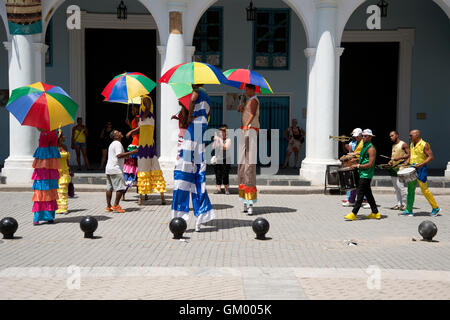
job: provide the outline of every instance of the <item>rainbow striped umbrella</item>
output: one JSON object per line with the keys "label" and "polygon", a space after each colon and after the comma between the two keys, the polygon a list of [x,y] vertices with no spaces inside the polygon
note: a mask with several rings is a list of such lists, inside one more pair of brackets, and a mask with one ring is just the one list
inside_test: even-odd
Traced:
{"label": "rainbow striped umbrella", "polygon": [[190,99],[191,101],[191,96],[193,91],[192,86],[191,84],[179,83],[172,83],[174,84],[170,84],[178,100],[188,109],[189,109]]}
{"label": "rainbow striped umbrella", "polygon": [[197,62],[190,62],[177,65],[168,70],[157,82],[171,84],[175,83],[194,84],[229,84],[229,82],[220,70],[213,66],[205,63]]}
{"label": "rainbow striped umbrella", "polygon": [[49,131],[51,131],[63,126],[73,123],[76,117],[78,106],[62,88],[39,82],[33,84],[15,89],[13,90],[10,98],[7,104],[6,109],[19,121],[21,125],[26,125]]}
{"label": "rainbow striped umbrella", "polygon": [[230,82],[229,84],[238,88],[243,89],[245,88],[245,84],[251,84],[256,86],[256,92],[264,94],[274,94],[269,84],[266,79],[256,72],[248,69],[229,69],[223,73],[227,78]]}
{"label": "rainbow striped umbrella", "polygon": [[104,101],[123,103],[133,103],[133,99],[134,99],[149,93],[156,87],[156,83],[141,73],[135,72],[127,72],[122,74],[115,76],[102,91],[102,95],[105,97]]}

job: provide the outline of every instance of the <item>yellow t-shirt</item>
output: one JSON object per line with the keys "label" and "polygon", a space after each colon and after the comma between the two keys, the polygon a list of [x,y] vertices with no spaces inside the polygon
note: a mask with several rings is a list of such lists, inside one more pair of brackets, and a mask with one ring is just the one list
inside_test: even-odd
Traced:
{"label": "yellow t-shirt", "polygon": [[85,129],[77,129],[76,127],[74,135],[74,141],[78,143],[85,143],[86,141],[86,136],[84,130]]}
{"label": "yellow t-shirt", "polygon": [[66,151],[61,151],[60,154],[61,154],[61,158],[59,158],[60,164],[60,170],[63,171],[69,170],[69,168],[67,162],[69,159],[70,161],[70,153]]}
{"label": "yellow t-shirt", "polygon": [[[362,140],[358,143],[357,147],[356,147],[354,152],[356,153],[360,153],[363,147],[363,140]],[[360,154],[357,154],[356,157],[359,158],[360,156]]]}

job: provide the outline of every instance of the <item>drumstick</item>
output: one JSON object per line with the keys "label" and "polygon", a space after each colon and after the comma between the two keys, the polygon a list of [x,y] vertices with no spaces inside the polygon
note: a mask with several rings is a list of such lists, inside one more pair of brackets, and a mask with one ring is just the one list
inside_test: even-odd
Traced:
{"label": "drumstick", "polygon": [[380,156],[380,157],[387,158],[387,159],[391,159],[392,158],[387,156],[381,155]]}

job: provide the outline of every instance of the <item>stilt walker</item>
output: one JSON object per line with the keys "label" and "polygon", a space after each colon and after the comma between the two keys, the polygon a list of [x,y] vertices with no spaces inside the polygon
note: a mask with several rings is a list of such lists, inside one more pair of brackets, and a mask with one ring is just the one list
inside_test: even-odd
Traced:
{"label": "stilt walker", "polygon": [[34,202],[32,212],[34,213],[33,224],[38,225],[40,221],[48,221],[49,223],[53,223],[55,218],[55,212],[58,208],[57,200],[58,198],[58,184],[60,163],[59,159],[61,156],[57,146],[57,136],[56,131],[41,131],[39,141],[39,145],[33,156],[35,159],[33,163],[34,172],[31,179],[34,180],[33,187],[32,187],[34,191],[32,201]]}
{"label": "stilt walker", "polygon": [[180,130],[177,159],[174,174],[174,186],[172,208],[172,218],[177,217],[181,217],[187,221],[189,218],[189,197],[191,195],[196,224],[195,231],[200,232],[200,224],[213,220],[215,216],[206,188],[206,176],[205,145],[203,140],[203,136],[208,126],[208,119],[210,112],[210,101],[209,97],[204,89],[199,88],[199,85],[193,85],[194,90],[192,94],[189,113],[188,125],[186,130]]}
{"label": "stilt walker", "polygon": [[247,83],[245,89],[249,99],[244,106],[239,105],[238,110],[243,113],[241,119],[242,125],[241,130],[241,135],[239,138],[238,161],[238,180],[239,198],[243,201],[244,207],[243,211],[249,215],[253,215],[253,206],[257,201],[256,175],[257,141],[258,133],[260,128],[259,117],[259,101],[255,93],[255,86]]}
{"label": "stilt walker", "polygon": [[139,125],[137,128],[129,132],[127,136],[134,133],[139,132],[138,162],[137,180],[139,196],[139,204],[142,204],[142,200],[143,196],[153,193],[160,193],[162,205],[166,204],[164,193],[167,191],[165,182],[156,152],[156,147],[154,139],[154,134],[155,118],[153,112],[153,103],[151,97],[147,95],[143,95],[141,103]]}

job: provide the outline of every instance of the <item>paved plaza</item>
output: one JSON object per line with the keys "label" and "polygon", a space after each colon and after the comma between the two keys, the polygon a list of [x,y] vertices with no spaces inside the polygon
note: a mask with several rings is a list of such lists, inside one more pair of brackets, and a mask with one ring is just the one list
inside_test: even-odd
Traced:
{"label": "paved plaza", "polygon": [[[190,219],[184,241],[174,240],[169,230],[171,194],[167,194],[169,205],[161,206],[158,195],[151,196],[144,206],[138,206],[136,194],[132,192],[122,204],[126,214],[104,213],[105,195],[100,192],[79,192],[76,198],[69,200],[69,214],[57,216],[54,224],[32,225],[31,192],[0,192],[1,217],[12,216],[19,221],[19,229],[14,240],[0,240],[0,299],[227,299],[231,300],[260,299],[450,299],[450,212],[450,195],[437,195],[436,199],[442,209],[440,216],[431,218],[429,205],[417,189],[415,217],[404,217],[389,209],[394,203],[394,194],[376,193],[375,197],[383,216],[381,220],[364,220],[364,216],[370,213],[370,209],[360,209],[360,220],[349,222],[343,218],[350,210],[339,205],[343,196],[313,194],[291,195],[261,194],[252,217],[243,214],[237,195],[210,195],[217,218],[203,226],[200,233],[194,232],[194,219]],[[78,223],[86,214],[96,217],[100,223],[93,239],[84,239]],[[418,226],[424,220],[433,220],[439,229],[434,242],[419,241]],[[271,223],[266,241],[256,240],[250,224],[257,217],[263,217]]]}

